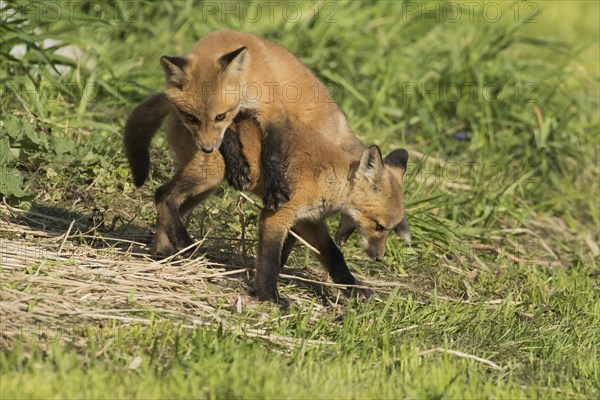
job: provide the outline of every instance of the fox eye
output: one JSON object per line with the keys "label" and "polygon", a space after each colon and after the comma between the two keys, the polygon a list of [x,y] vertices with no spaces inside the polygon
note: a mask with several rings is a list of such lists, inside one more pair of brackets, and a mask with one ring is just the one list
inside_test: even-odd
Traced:
{"label": "fox eye", "polygon": [[215,118],[216,121],[220,121],[224,120],[225,116],[226,118],[226,113],[220,113],[222,114],[218,114]]}
{"label": "fox eye", "polygon": [[380,233],[384,232],[385,230],[385,229],[381,224],[377,223],[376,224],[376,231]]}
{"label": "fox eye", "polygon": [[193,123],[197,123],[199,121],[197,117],[192,114],[187,113],[186,116],[185,114],[187,120]]}

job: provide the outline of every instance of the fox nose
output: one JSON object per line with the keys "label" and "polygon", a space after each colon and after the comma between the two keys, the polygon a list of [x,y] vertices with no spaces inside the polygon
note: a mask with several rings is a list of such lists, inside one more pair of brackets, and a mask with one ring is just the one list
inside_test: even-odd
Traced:
{"label": "fox nose", "polygon": [[379,261],[383,261],[385,254],[385,252],[381,253],[378,253],[377,250],[371,249],[367,249],[367,254],[372,260]]}
{"label": "fox nose", "polygon": [[206,153],[212,153],[214,151],[214,147],[209,147],[201,146],[202,151]]}

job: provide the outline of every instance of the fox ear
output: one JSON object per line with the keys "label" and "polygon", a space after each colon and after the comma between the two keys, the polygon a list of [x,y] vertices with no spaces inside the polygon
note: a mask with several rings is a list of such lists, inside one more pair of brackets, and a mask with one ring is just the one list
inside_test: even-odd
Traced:
{"label": "fox ear", "polygon": [[408,223],[405,215],[402,220],[394,229],[395,232],[406,242],[410,244],[411,242],[411,235]]}
{"label": "fox ear", "polygon": [[374,184],[378,183],[381,177],[383,170],[383,162],[381,152],[378,146],[373,145],[363,152],[360,161],[359,170],[360,174],[366,178],[370,183]]}
{"label": "fox ear", "polygon": [[228,78],[235,78],[243,72],[246,66],[248,58],[248,51],[247,47],[243,46],[235,50],[220,57],[219,60],[223,74]]}
{"label": "fox ear", "polygon": [[404,149],[398,149],[393,151],[385,157],[384,162],[385,164],[395,168],[398,168],[402,170],[402,175],[404,175],[407,168],[407,164],[409,156],[408,152]]}
{"label": "fox ear", "polygon": [[188,60],[180,57],[176,57],[162,56],[160,60],[161,65],[165,73],[166,77],[167,83],[181,89],[188,83],[189,79],[187,75],[184,70],[185,66],[188,64]]}

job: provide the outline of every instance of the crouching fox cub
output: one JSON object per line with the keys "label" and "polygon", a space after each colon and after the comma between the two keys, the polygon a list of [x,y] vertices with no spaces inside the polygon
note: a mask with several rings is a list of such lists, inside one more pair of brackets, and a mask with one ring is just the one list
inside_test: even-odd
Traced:
{"label": "crouching fox cub", "polygon": [[[290,200],[275,210],[263,208],[259,221],[259,239],[256,264],[255,283],[259,299],[278,302],[277,279],[281,268],[286,261],[295,240],[289,233],[292,229],[319,251],[319,259],[335,283],[349,285],[357,284],[349,270],[342,254],[329,234],[324,219],[335,213],[342,213],[343,219],[336,238],[343,243],[355,229],[361,235],[368,255],[374,259],[383,259],[386,240],[390,232],[394,231],[407,238],[408,232],[404,211],[403,179],[409,154],[403,149],[395,150],[383,159],[377,145],[362,150],[361,154],[353,155],[327,139],[319,140],[320,135],[294,130],[289,134],[288,173],[290,186],[295,194]],[[205,153],[200,150],[163,93],[151,97],[138,106],[129,117],[125,129],[125,147],[134,176],[147,175],[149,163],[137,162],[139,154],[147,154],[151,139],[167,114],[171,114],[167,138],[179,165],[174,177],[156,191],[155,202],[157,211],[156,250],[159,255],[167,256],[193,243],[182,222],[181,216],[210,195],[226,177],[227,163],[219,152]],[[226,131],[221,148],[239,145],[250,166],[248,190],[259,196],[264,196],[265,184],[261,161],[261,129],[256,119],[238,116]],[[359,289],[358,294],[368,297],[371,291]]]}

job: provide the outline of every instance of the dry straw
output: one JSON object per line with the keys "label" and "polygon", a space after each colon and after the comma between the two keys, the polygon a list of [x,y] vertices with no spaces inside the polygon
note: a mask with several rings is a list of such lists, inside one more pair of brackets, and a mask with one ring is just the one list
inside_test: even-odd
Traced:
{"label": "dry straw", "polygon": [[[284,349],[293,347],[299,339],[273,335],[261,327],[266,319],[278,315],[273,306],[261,304],[250,295],[248,278],[250,270],[248,266],[213,262],[202,256],[194,258],[172,257],[165,260],[155,260],[147,243],[152,239],[148,231],[133,227],[125,233],[108,232],[81,222],[14,208],[4,204],[0,209],[0,316],[1,336],[0,347],[5,348],[13,345],[15,341],[41,330],[64,330],[71,326],[119,324],[124,327],[133,324],[147,324],[162,320],[175,321],[188,328],[216,323],[236,334],[263,339]],[[323,288],[330,287],[335,291],[329,296],[335,300],[338,286],[326,281],[321,269],[309,269],[281,275],[283,281],[295,280],[300,284],[311,284]],[[285,294],[296,304],[312,304],[310,311],[315,319],[325,312],[338,312],[339,308],[314,304],[314,297],[305,291]],[[59,339],[85,344],[71,335],[64,335]],[[326,341],[312,340],[308,344],[331,344]]]}

